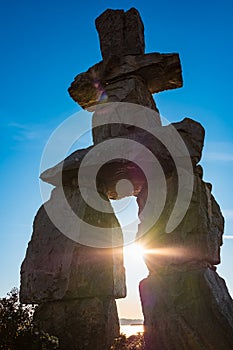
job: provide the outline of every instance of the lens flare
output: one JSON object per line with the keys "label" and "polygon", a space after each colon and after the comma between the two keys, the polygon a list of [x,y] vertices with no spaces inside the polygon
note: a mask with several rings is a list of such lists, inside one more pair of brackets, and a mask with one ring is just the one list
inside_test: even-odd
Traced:
{"label": "lens flare", "polygon": [[128,258],[135,260],[142,259],[145,251],[144,250],[143,246],[139,244],[135,243],[131,243],[131,244],[124,246],[124,255],[127,259]]}

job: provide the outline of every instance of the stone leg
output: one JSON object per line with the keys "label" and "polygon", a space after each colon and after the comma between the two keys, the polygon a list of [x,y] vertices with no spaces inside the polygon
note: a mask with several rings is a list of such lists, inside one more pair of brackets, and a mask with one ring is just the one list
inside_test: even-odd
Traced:
{"label": "stone leg", "polygon": [[65,301],[58,301],[50,302],[39,305],[34,315],[34,319],[41,329],[59,338],[60,350],[98,350],[109,349],[113,343],[114,339],[119,336],[119,324],[115,300],[111,297],[107,298],[96,298],[88,298]]}
{"label": "stone leg", "polygon": [[[121,247],[115,249],[110,247],[104,248],[86,246],[67,237],[64,232],[68,231],[84,239],[88,233],[84,226],[72,224],[70,219],[71,211],[66,210],[65,202],[62,196],[62,189],[58,187],[52,191],[51,199],[41,207],[34,221],[33,234],[27,250],[26,256],[21,269],[21,282],[20,297],[22,302],[28,304],[39,304],[34,316],[34,320],[42,330],[59,338],[61,350],[108,350],[113,341],[119,334],[119,326],[115,298],[124,297],[126,292],[122,251]],[[83,221],[88,222],[96,228],[96,235],[92,238],[101,239],[102,243],[115,242],[122,243],[122,233],[117,220],[112,212],[106,214],[96,211],[85,204],[77,188],[64,187],[66,198],[71,208]],[[107,235],[98,237],[98,227],[103,223],[107,229]],[[59,224],[64,224],[62,233],[55,225],[56,219],[60,219]],[[118,228],[114,236],[112,232],[114,227]],[[55,222],[50,218],[56,218]]]}
{"label": "stone leg", "polygon": [[[50,200],[41,207],[34,221],[33,234],[27,250],[26,256],[21,268],[21,280],[20,297],[22,302],[28,304],[32,303],[39,304],[60,300],[68,300],[81,298],[106,297],[110,296],[118,298],[124,297],[126,292],[122,249],[102,248],[89,247],[78,243],[69,238],[58,229],[52,221],[45,209],[49,207],[49,212],[55,219],[59,218],[61,226],[64,222],[64,232],[68,231],[80,237],[88,234],[82,226],[75,225],[70,219],[69,215],[71,211],[67,211],[61,194],[62,192],[61,188],[57,187],[52,192]],[[85,205],[78,189],[73,189],[69,187],[65,188],[67,199],[72,209],[83,221],[86,220],[95,227],[104,223],[107,227],[108,236],[100,237],[103,241],[111,242],[112,241],[122,243],[122,233],[118,223],[113,213],[106,214],[100,213]],[[112,231],[112,227],[117,227],[117,234],[113,236]],[[94,239],[98,239],[97,232]]]}
{"label": "stone leg", "polygon": [[224,280],[213,270],[208,268],[182,266],[166,268],[142,281],[140,285],[140,292],[145,320],[145,334],[146,350],[228,350],[233,349],[233,302],[229,294]]}
{"label": "stone leg", "polygon": [[[174,175],[167,179],[169,199],[159,220],[152,228],[141,237],[141,242],[148,250],[145,255],[145,261],[150,272],[149,277],[140,283],[140,292],[145,322],[145,334],[146,350],[224,350],[233,349],[233,302],[223,279],[218,276],[215,265],[220,264],[220,249],[224,225],[224,221],[220,209],[211,192],[211,185],[201,180],[201,174],[196,167],[194,171],[194,179],[193,195],[187,211],[181,223],[170,233],[166,233],[165,226],[169,218],[176,195],[176,180]],[[140,209],[143,205],[145,200],[143,196],[138,201]]]}

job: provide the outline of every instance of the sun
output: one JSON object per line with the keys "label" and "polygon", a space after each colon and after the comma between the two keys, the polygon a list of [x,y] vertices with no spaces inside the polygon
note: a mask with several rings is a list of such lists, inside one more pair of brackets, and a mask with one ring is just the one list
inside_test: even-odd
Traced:
{"label": "sun", "polygon": [[143,246],[138,244],[139,243],[134,242],[128,245],[124,246],[124,256],[126,259],[141,260],[143,258],[144,252]]}
{"label": "sun", "polygon": [[143,258],[145,252],[142,245],[135,242],[133,242],[124,246],[124,264],[126,276],[127,295],[126,298],[118,299],[117,302],[118,312],[121,318],[138,318],[143,319],[139,293],[139,284],[142,280],[148,276],[148,270]]}

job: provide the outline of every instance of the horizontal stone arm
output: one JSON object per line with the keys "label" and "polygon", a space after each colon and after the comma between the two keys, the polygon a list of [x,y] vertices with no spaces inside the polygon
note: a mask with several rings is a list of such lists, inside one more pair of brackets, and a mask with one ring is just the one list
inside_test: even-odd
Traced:
{"label": "horizontal stone arm", "polygon": [[106,61],[102,61],[90,68],[87,72],[77,75],[68,90],[71,97],[85,109],[95,105],[99,103],[101,99],[101,95],[104,93],[107,86],[119,80],[124,80],[131,76],[136,76],[143,80],[149,92],[153,94],[166,90],[179,88],[183,86],[181,66],[179,56],[177,53],[168,54],[152,53],[153,54],[138,55],[134,56],[130,55],[121,57],[113,56]]}

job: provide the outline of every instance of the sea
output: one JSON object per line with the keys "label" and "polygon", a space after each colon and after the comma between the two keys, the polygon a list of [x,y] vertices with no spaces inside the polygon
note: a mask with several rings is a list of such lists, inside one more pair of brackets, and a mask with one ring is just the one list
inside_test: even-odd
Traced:
{"label": "sea", "polygon": [[121,325],[120,328],[120,332],[124,334],[128,337],[132,335],[137,335],[139,333],[144,333],[144,328],[143,324],[140,324],[136,325]]}

